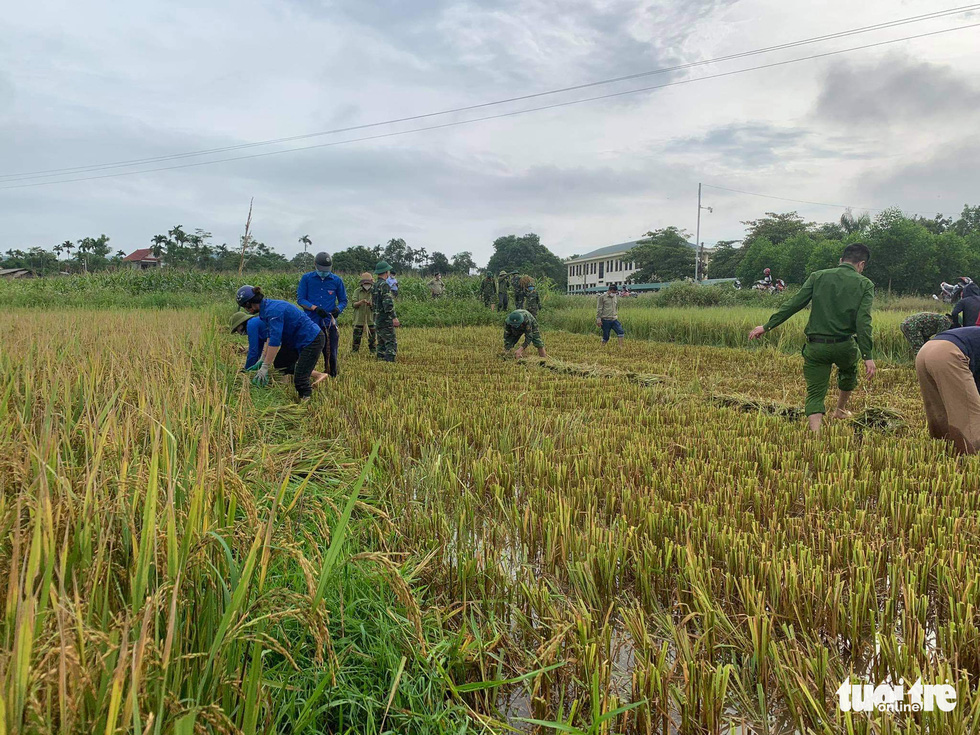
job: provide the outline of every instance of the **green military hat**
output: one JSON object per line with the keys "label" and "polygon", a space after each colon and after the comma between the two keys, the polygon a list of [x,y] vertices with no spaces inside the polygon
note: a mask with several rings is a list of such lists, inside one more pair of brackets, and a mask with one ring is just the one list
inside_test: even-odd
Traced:
{"label": "green military hat", "polygon": [[392,267],[385,261],[381,261],[377,263],[374,272],[375,275],[379,275],[392,270]]}
{"label": "green military hat", "polygon": [[229,321],[230,331],[234,332],[243,324],[256,315],[239,311],[232,315]]}
{"label": "green military hat", "polygon": [[507,271],[504,269],[502,269],[499,273],[498,275],[503,276],[508,275]]}
{"label": "green military hat", "polygon": [[525,315],[519,310],[512,311],[507,317],[506,320],[507,325],[513,327],[517,327],[524,323],[525,319]]}

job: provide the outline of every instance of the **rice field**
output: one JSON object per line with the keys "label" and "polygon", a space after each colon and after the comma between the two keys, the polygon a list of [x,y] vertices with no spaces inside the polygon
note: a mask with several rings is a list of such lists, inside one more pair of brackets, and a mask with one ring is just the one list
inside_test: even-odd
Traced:
{"label": "rice field", "polygon": [[[350,330],[342,331],[342,371],[299,410],[288,385],[254,391],[235,373],[243,357],[209,312],[9,312],[0,316],[5,339],[0,362],[0,562],[4,615],[0,652],[1,732],[334,732],[837,733],[968,733],[980,730],[980,615],[980,467],[976,458],[958,458],[926,437],[914,375],[908,365],[883,362],[873,384],[862,383],[851,400],[857,421],[836,422],[814,440],[788,409],[803,405],[799,358],[775,348],[733,349],[639,341],[601,351],[597,336],[545,332],[551,362],[502,358],[500,330],[488,327],[401,330],[396,365],[346,353]],[[954,684],[958,703],[952,712],[844,714],[834,692],[850,676],[871,680]],[[861,421],[885,412],[895,421]]]}

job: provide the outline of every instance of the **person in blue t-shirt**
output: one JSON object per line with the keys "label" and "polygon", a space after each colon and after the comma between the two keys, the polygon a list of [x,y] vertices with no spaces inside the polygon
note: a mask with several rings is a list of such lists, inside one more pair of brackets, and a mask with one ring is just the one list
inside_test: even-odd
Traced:
{"label": "person in blue t-shirt", "polygon": [[296,306],[288,302],[266,298],[260,288],[247,285],[241,287],[236,294],[236,303],[248,313],[258,316],[268,330],[268,338],[260,360],[250,367],[248,371],[255,371],[254,384],[262,386],[268,385],[268,374],[284,344],[293,346],[299,353],[294,368],[294,384],[301,400],[308,399],[312,393],[312,387],[327,376],[314,370],[325,343],[325,336],[322,330]]}
{"label": "person in blue t-shirt", "polygon": [[332,273],[332,256],[326,252],[320,252],[315,257],[315,270],[302,275],[297,290],[297,302],[305,311],[306,315],[324,331],[326,338],[323,352],[325,369],[331,377],[337,377],[338,371],[339,333],[336,320],[347,305],[347,295],[343,280],[337,275]]}
{"label": "person in blue t-shirt", "polygon": [[[229,323],[232,334],[248,337],[248,350],[245,364],[241,372],[247,371],[259,361],[268,338],[268,329],[262,320],[253,315],[238,310],[231,317]],[[298,358],[298,351],[284,343],[275,358],[274,367],[281,373],[288,375],[293,375],[295,364]]]}

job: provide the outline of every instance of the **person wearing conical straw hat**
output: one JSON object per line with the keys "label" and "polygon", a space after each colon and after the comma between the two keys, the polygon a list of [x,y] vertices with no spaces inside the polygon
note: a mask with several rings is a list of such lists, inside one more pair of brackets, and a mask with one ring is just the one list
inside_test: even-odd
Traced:
{"label": "person wearing conical straw hat", "polygon": [[749,340],[757,339],[778,326],[811,303],[810,315],[805,331],[807,341],[802,352],[804,361],[803,372],[807,387],[806,413],[811,431],[818,434],[821,430],[832,367],[836,364],[839,395],[833,418],[847,417],[846,405],[852,392],[857,385],[859,360],[864,359],[867,378],[872,378],[877,370],[872,355],[871,309],[875,287],[862,273],[870,257],[870,251],[862,242],[845,246],[838,267],[816,271],[809,276],[799,292],[786,302],[766,323],[751,330]]}
{"label": "person wearing conical straw hat", "polygon": [[523,356],[524,349],[530,344],[537,348],[540,358],[547,358],[544,342],[539,331],[537,319],[529,312],[523,309],[518,309],[511,312],[506,318],[504,328],[504,349],[509,352],[523,336],[524,344],[515,351],[515,357],[519,359]]}
{"label": "person wearing conical straw hat", "polygon": [[395,329],[400,326],[395,310],[391,288],[387,280],[391,274],[391,266],[385,261],[379,261],[374,271],[376,279],[372,289],[372,309],[374,313],[375,326],[377,338],[377,359],[390,362],[396,362],[397,344]]}
{"label": "person wearing conical straw hat", "polygon": [[[259,362],[266,343],[268,339],[268,329],[263,321],[255,315],[239,311],[233,314],[229,321],[230,330],[233,334],[247,336],[248,340],[248,350],[245,364],[241,372],[246,372]],[[298,350],[284,343],[276,355],[273,366],[282,374],[292,375],[299,355]]]}
{"label": "person wearing conical straw hat", "polygon": [[249,314],[258,316],[268,329],[268,339],[259,362],[248,369],[256,373],[252,381],[257,386],[267,386],[269,382],[269,371],[274,365],[276,358],[284,343],[293,346],[299,353],[294,369],[294,385],[301,400],[308,400],[312,394],[312,386],[322,381],[327,375],[314,370],[326,340],[324,332],[295,305],[285,301],[266,298],[260,287],[245,285],[237,290],[236,303]]}
{"label": "person wearing conical straw hat", "polygon": [[354,310],[353,338],[352,343],[352,352],[358,352],[362,341],[364,330],[368,329],[368,347],[371,354],[376,354],[376,331],[372,306],[372,288],[374,281],[371,273],[365,272],[361,274],[358,288],[352,294],[352,306]]}

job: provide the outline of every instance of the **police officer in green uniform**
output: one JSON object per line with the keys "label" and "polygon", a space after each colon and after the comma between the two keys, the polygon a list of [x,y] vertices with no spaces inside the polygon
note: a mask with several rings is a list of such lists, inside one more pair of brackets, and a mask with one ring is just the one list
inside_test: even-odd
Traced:
{"label": "police officer in green uniform", "polygon": [[544,344],[540,334],[536,318],[524,309],[513,310],[507,317],[504,328],[504,347],[506,352],[512,349],[523,336],[524,344],[515,351],[515,358],[522,358],[524,350],[530,343],[538,349],[538,355],[543,358],[547,357]]}
{"label": "police officer in green uniform", "polygon": [[852,243],[845,248],[838,267],[813,272],[797,294],[783,305],[766,324],[755,327],[749,334],[749,340],[756,339],[781,324],[809,303],[812,309],[805,331],[807,341],[802,352],[804,360],[803,371],[807,387],[806,412],[810,429],[819,434],[825,410],[825,401],[833,364],[838,368],[837,380],[840,392],[833,418],[842,418],[847,415],[846,404],[857,383],[858,362],[863,358],[869,380],[877,370],[872,357],[871,309],[874,289],[872,282],[861,274],[870,258],[870,250],[862,243]]}
{"label": "police officer in green uniform", "polygon": [[397,345],[395,329],[400,326],[394,307],[391,288],[387,282],[392,267],[385,261],[381,261],[376,265],[375,272],[376,280],[372,290],[372,308],[375,318],[375,326],[377,338],[377,359],[391,362],[395,362],[397,351]]}

